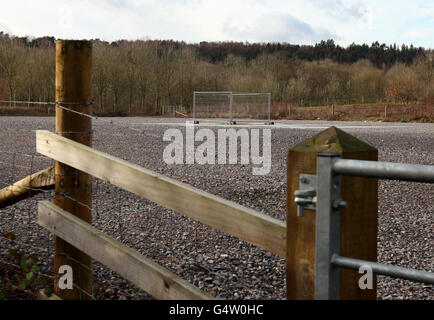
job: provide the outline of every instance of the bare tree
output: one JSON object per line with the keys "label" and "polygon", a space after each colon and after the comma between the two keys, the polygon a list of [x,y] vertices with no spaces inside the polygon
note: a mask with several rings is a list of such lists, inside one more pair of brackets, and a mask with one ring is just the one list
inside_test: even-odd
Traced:
{"label": "bare tree", "polygon": [[0,39],[0,69],[1,75],[6,81],[8,86],[9,92],[9,97],[11,101],[16,101],[17,82],[21,67],[25,57],[25,50],[23,45],[17,39],[13,38],[7,36]]}
{"label": "bare tree", "polygon": [[96,97],[98,107],[100,112],[105,112],[105,107],[106,97],[109,85],[109,78],[107,49],[104,45],[100,43],[95,43],[93,49],[93,83],[94,91],[97,95]]}

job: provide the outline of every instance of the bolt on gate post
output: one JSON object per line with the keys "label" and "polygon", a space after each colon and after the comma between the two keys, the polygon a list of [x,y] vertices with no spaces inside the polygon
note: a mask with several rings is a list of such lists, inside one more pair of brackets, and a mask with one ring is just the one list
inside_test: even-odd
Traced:
{"label": "bolt on gate post", "polygon": [[[57,40],[56,45],[56,100],[58,104],[56,108],[56,133],[62,136],[91,147],[92,137],[91,130],[92,126],[90,118],[67,110],[70,109],[91,115],[91,99],[92,45],[91,41]],[[75,215],[91,224],[92,187],[91,179],[89,175],[56,161],[55,166],[55,188],[56,192],[54,204]],[[91,261],[90,257],[55,235],[54,240],[55,255],[54,260],[54,271],[56,275],[62,265],[68,265],[72,267],[74,289],[60,289],[57,280],[55,280],[55,293],[63,299],[89,299],[92,292],[92,282]]]}
{"label": "bolt on gate post", "polygon": [[[299,144],[289,151],[287,169],[287,299],[314,299],[315,286],[316,240],[316,212],[310,209],[305,209],[304,216],[297,216],[301,213],[294,200],[295,191],[300,190],[302,179],[301,174],[308,175],[317,175],[317,154],[322,153],[335,153],[346,159],[370,160],[374,161],[378,160],[378,153],[376,149],[341,130],[332,127]],[[348,203],[348,207],[340,210],[340,238],[339,251],[342,255],[362,260],[377,261],[377,224],[378,190],[377,180],[357,177],[342,177],[341,188],[341,198]],[[376,279],[373,275],[373,289],[361,290],[359,286],[359,280],[362,275],[353,270],[339,270],[340,278],[339,299],[376,299]],[[311,176],[309,180],[320,179],[324,183],[324,178]],[[315,188],[319,185],[317,181]]]}

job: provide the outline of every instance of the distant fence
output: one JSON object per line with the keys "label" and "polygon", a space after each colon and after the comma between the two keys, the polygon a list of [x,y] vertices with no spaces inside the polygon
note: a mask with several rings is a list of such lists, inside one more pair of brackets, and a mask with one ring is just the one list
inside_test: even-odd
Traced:
{"label": "distant fence", "polygon": [[391,104],[385,103],[383,104],[370,104],[338,105],[332,104],[328,106],[312,107],[303,107],[291,105],[279,104],[273,104],[271,109],[272,115],[272,119],[313,120],[370,120],[374,121],[378,120],[385,121],[412,121],[417,120],[429,122],[434,121],[434,106],[421,104]]}
{"label": "distant fence", "polygon": [[3,116],[51,116],[55,115],[54,108],[55,104],[50,102],[20,101],[16,101],[0,100],[0,115]]}
{"label": "distant fence", "polygon": [[171,116],[175,117],[180,116],[185,116],[187,115],[187,111],[185,107],[181,105],[171,105],[163,107],[163,115],[167,116]]}
{"label": "distant fence", "polygon": [[[340,120],[345,121],[349,120],[358,121],[367,120],[374,121],[403,122],[411,121],[434,122],[434,106],[430,104],[418,104],[414,103],[406,104],[395,104],[391,103],[375,104],[332,105],[324,106],[300,106],[289,104],[276,103],[271,105],[271,111],[270,116],[272,120],[290,119],[291,120]],[[5,116],[55,116],[54,103],[48,102],[18,101],[0,100],[0,115]],[[169,105],[162,108],[162,115],[168,117],[193,117],[193,113],[181,105]],[[101,113],[100,116],[123,116],[134,115],[143,116],[143,113],[137,113],[129,114],[123,110],[122,111]],[[227,112],[223,117],[229,116],[229,112]]]}

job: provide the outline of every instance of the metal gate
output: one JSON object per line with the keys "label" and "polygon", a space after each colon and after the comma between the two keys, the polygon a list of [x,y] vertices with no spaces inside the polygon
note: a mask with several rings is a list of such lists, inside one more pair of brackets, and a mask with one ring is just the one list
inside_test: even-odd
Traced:
{"label": "metal gate", "polygon": [[348,205],[341,197],[341,176],[350,176],[419,182],[434,183],[434,166],[355,160],[342,159],[338,154],[318,154],[317,161],[317,176],[301,174],[300,179],[300,190],[295,192],[295,201],[298,206],[298,216],[304,216],[304,209],[316,210],[316,262],[315,299],[339,299],[339,268],[353,269],[357,270],[361,267],[368,267],[375,274],[401,278],[413,281],[434,284],[434,273],[346,257],[339,256],[340,242],[340,209]]}

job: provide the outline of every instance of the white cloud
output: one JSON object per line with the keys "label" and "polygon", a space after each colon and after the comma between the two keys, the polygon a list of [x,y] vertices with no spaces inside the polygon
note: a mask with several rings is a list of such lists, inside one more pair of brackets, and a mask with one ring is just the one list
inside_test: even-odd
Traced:
{"label": "white cloud", "polygon": [[[410,3],[402,0],[392,2],[348,0],[218,0],[59,0],[55,2],[48,0],[16,0],[3,3],[0,12],[0,27],[20,36],[28,35],[37,36],[51,35],[60,38],[99,38],[107,40],[149,38],[183,40],[189,42],[234,40],[239,41],[285,41],[293,43],[313,43],[333,37],[340,45],[347,45],[353,42],[357,43],[378,41],[388,43],[418,40],[420,45],[433,46],[432,38],[411,37],[410,30],[417,30],[432,34],[434,6],[427,1],[419,0]],[[418,16],[410,21],[409,17]]]}
{"label": "white cloud", "polygon": [[7,27],[7,26],[0,24],[0,32],[9,33],[7,34],[12,34],[12,30]]}
{"label": "white cloud", "polygon": [[422,30],[414,30],[406,32],[403,35],[404,38],[411,39],[417,38],[420,39],[427,38],[431,36],[433,36],[432,35]]}
{"label": "white cloud", "polygon": [[422,17],[427,17],[431,19],[431,21],[434,21],[434,4],[433,2],[429,2],[424,4],[423,4],[420,9],[419,12]]}
{"label": "white cloud", "polygon": [[323,11],[339,20],[348,21],[354,19],[359,19],[363,20],[368,12],[366,5],[363,3],[358,1],[354,3],[348,3],[341,0],[309,0],[307,1],[315,5],[318,9]]}
{"label": "white cloud", "polygon": [[239,23],[239,19],[235,17],[231,17],[227,19],[223,28],[224,33],[229,36],[234,37],[238,40],[256,41],[259,42],[286,42],[302,44],[307,44],[322,41],[320,40],[329,39],[334,37],[330,32],[325,29],[315,30],[311,25],[296,18],[289,14],[283,14],[278,12],[264,13],[248,23]]}

